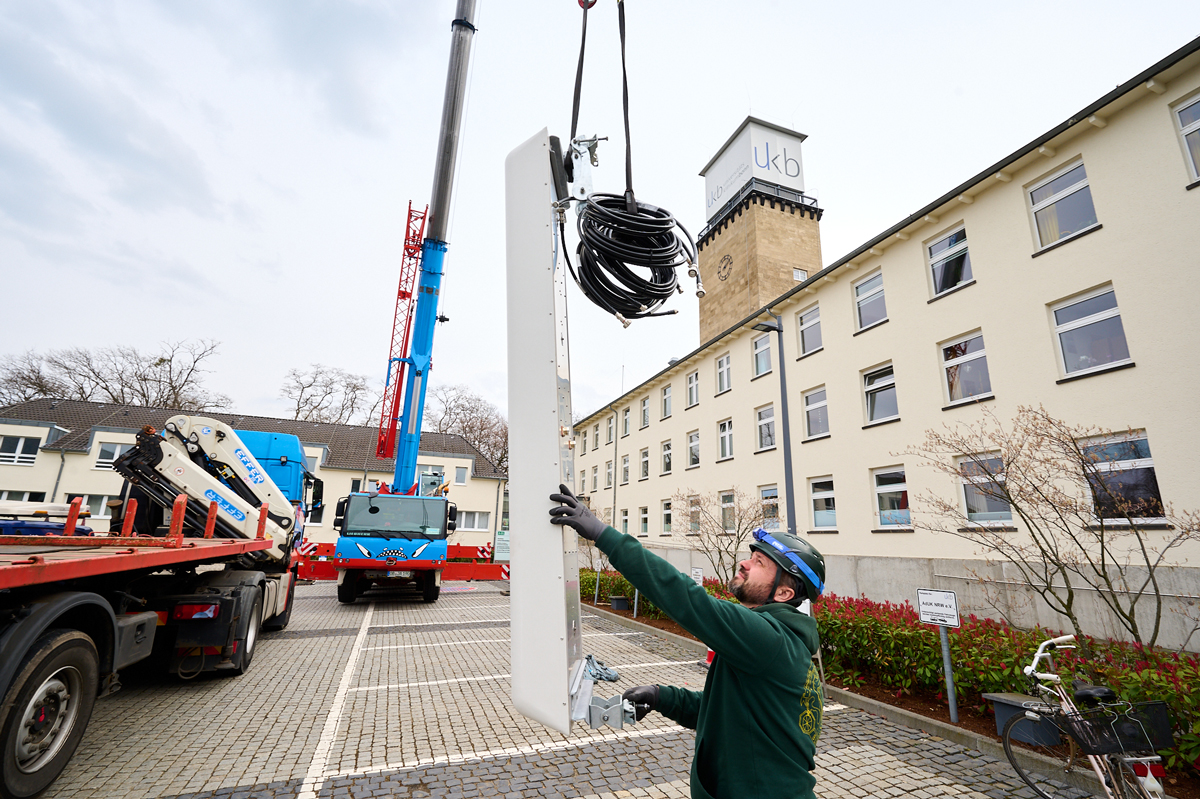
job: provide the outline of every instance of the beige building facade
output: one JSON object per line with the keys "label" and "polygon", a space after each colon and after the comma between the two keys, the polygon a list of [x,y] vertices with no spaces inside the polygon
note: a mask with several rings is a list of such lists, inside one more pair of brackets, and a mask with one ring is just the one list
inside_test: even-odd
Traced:
{"label": "beige building facade", "polygon": [[[0,408],[0,500],[68,501],[79,496],[90,513],[88,524],[99,530],[107,530],[110,513],[107,502],[119,498],[124,480],[112,468],[112,462],[135,442],[135,433],[146,424],[158,429],[178,411],[100,403],[46,399]],[[334,543],[338,536],[331,523],[336,500],[373,483],[391,483],[395,464],[375,458],[376,430],[370,427],[314,423],[223,413],[207,414],[241,430],[259,430],[297,435],[302,443],[308,471],[322,481],[325,507],[311,512],[304,528],[307,539],[320,543]],[[417,470],[441,472],[449,484],[448,497],[459,508],[459,529],[450,535],[450,543],[477,546],[493,543],[497,530],[504,528],[507,476],[457,435],[427,433],[422,436]]]}
{"label": "beige building facade", "polygon": [[[828,557],[832,592],[913,601],[917,587],[952,588],[980,612],[986,604],[972,573],[1012,580],[1002,565],[990,565],[971,541],[914,526],[918,497],[929,492],[966,506],[963,482],[937,472],[910,454],[929,430],[981,420],[984,407],[1006,422],[1023,406],[1039,406],[1067,422],[1136,431],[1141,438],[1139,468],[1152,469],[1163,501],[1179,510],[1200,508],[1195,476],[1200,419],[1190,400],[1200,377],[1179,355],[1200,333],[1193,307],[1200,288],[1195,266],[1200,248],[1200,39],[864,244],[726,325],[691,353],[576,425],[578,490],[620,527],[667,551],[691,548],[687,510],[676,507],[678,494],[755,493],[786,528],[786,491],[792,491],[798,530]],[[725,321],[751,291],[820,258],[818,212],[799,206],[794,214],[772,191],[750,189],[738,208],[701,233],[705,289],[723,258],[740,250],[745,260],[737,301],[701,305],[701,312]],[[784,483],[780,369],[785,368],[794,480]],[[1194,568],[1164,574],[1180,602],[1200,594]],[[1020,525],[995,508],[980,510],[980,523]],[[1030,608],[1024,620],[1063,626],[1047,609]],[[1116,631],[1098,610],[1089,618],[1100,634]],[[776,333],[755,330],[781,316],[784,353]],[[1200,562],[1200,546],[1177,551],[1180,561]],[[1169,635],[1183,636],[1183,619],[1175,618]]]}

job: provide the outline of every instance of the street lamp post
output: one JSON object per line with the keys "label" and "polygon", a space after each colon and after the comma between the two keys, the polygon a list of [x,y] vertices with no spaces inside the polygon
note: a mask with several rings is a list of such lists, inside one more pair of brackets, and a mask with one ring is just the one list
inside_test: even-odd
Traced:
{"label": "street lamp post", "polygon": [[773,321],[761,321],[752,326],[754,330],[765,332],[773,331],[777,333],[779,356],[779,368],[781,396],[781,412],[780,417],[783,448],[785,482],[785,497],[788,531],[792,535],[797,535],[792,464],[792,458],[786,378],[786,363],[784,347],[782,317],[767,310]]}

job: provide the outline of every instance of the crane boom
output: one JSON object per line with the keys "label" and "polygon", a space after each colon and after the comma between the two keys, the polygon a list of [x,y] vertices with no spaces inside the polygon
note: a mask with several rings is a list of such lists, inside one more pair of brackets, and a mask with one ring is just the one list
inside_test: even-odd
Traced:
{"label": "crane boom", "polygon": [[413,288],[421,260],[423,238],[428,206],[422,211],[414,211],[410,200],[407,218],[405,239],[384,394],[377,447],[377,459],[393,458],[402,397],[400,389],[404,382],[415,308]]}

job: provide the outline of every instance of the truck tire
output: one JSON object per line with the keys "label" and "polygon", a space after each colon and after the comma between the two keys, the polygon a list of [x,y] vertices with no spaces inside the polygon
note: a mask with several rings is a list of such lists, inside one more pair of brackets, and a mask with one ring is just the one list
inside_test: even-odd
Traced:
{"label": "truck tire", "polygon": [[356,571],[347,570],[341,582],[337,587],[338,602],[345,604],[353,604],[356,600],[359,590],[359,580]]}
{"label": "truck tire", "polygon": [[277,631],[285,629],[290,620],[294,603],[296,584],[296,574],[292,572],[289,588],[287,593],[285,610],[281,613],[277,614],[263,624],[263,629],[269,631]]}
{"label": "truck tire", "polygon": [[75,752],[90,719],[99,684],[99,659],[95,645],[89,636],[76,630],[54,629],[45,633],[28,652],[4,700],[8,710],[6,717],[0,721],[0,767],[3,777],[1,796],[5,799],[25,799],[38,795],[55,780]]}
{"label": "truck tire", "polygon": [[422,584],[422,598],[424,602],[429,603],[435,602],[438,598],[440,594],[440,587],[436,581],[436,572],[428,570]]}
{"label": "truck tire", "polygon": [[261,591],[256,587],[247,590],[253,594],[246,599],[250,604],[250,610],[244,637],[238,640],[241,657],[239,664],[233,671],[234,675],[240,675],[246,673],[250,668],[255,651],[262,622],[263,604]]}

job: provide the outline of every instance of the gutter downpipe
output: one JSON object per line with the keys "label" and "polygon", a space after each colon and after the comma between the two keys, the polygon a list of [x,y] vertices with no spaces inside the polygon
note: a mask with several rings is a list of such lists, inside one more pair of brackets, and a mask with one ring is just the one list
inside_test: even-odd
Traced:
{"label": "gutter downpipe", "polygon": [[59,450],[60,454],[60,464],[50,500],[51,504],[55,502],[61,478],[65,465],[65,448]]}

